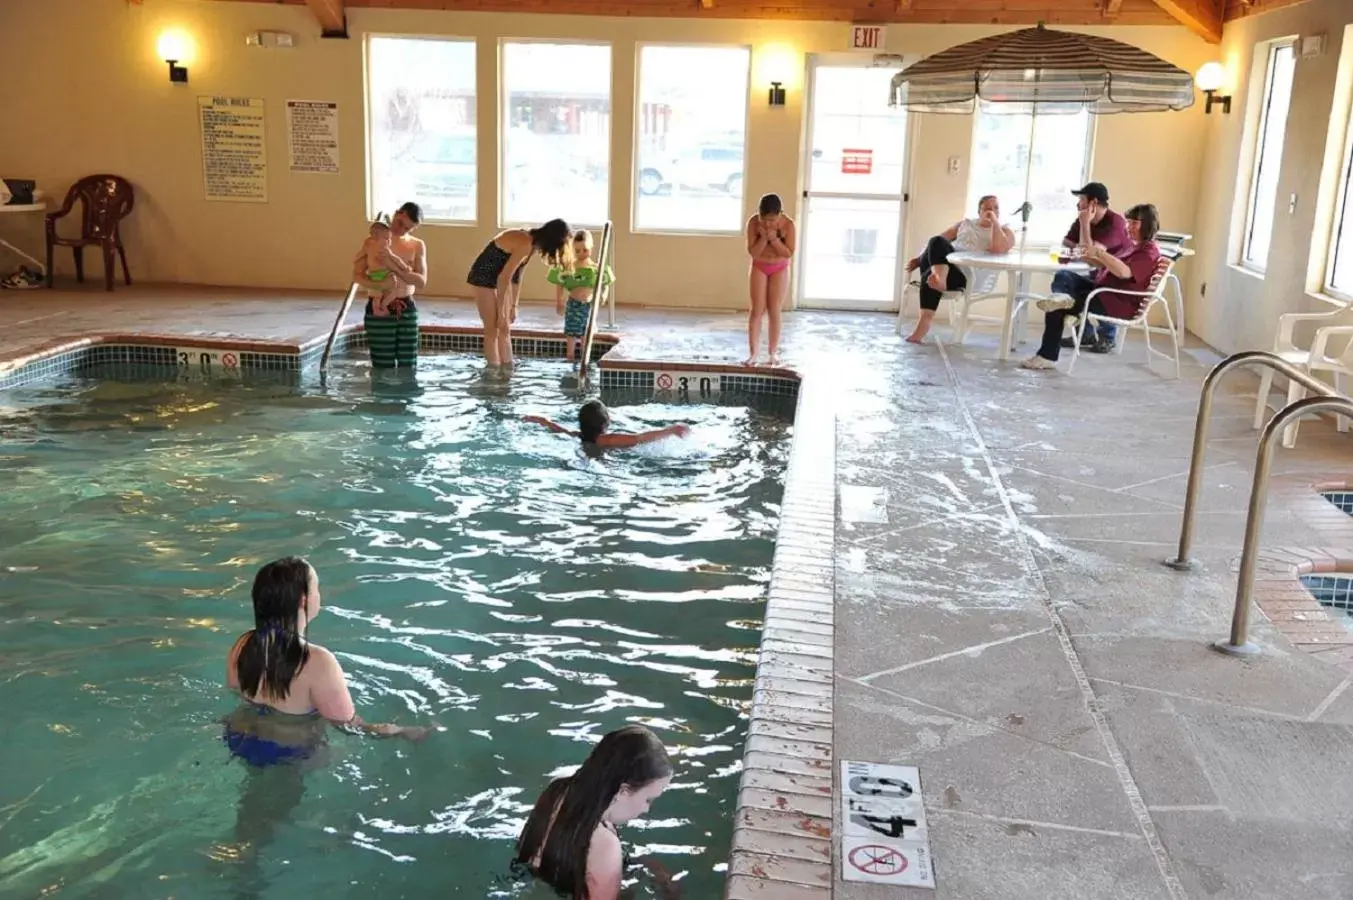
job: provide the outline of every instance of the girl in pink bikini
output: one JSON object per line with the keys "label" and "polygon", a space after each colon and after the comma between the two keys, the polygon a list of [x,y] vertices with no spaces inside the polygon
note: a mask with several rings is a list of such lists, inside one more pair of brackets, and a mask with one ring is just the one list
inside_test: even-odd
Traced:
{"label": "girl in pink bikini", "polygon": [[769,360],[772,365],[780,364],[778,350],[781,328],[781,308],[788,280],[790,262],[796,246],[796,230],[794,221],[783,214],[781,200],[777,194],[766,194],[761,198],[758,213],[749,219],[746,228],[746,236],[751,265],[749,277],[750,307],[748,330],[749,355],[743,364],[752,365],[757,362],[762,317],[769,318]]}

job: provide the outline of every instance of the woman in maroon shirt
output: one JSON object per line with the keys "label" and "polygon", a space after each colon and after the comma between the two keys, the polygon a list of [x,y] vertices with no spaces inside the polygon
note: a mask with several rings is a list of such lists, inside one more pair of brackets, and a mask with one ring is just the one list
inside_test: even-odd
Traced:
{"label": "woman in maroon shirt", "polygon": [[1023,368],[1039,370],[1054,368],[1060,352],[1061,337],[1067,316],[1079,316],[1085,309],[1091,290],[1100,290],[1089,302],[1089,312],[1128,320],[1135,316],[1144,298],[1115,292],[1111,289],[1141,293],[1148,290],[1160,257],[1159,248],[1154,239],[1159,227],[1158,213],[1153,204],[1140,204],[1129,209],[1125,216],[1132,244],[1115,254],[1097,246],[1088,250],[1082,260],[1100,269],[1093,283],[1087,281],[1077,287],[1075,294],[1057,294],[1037,304],[1045,313],[1044,333],[1039,351],[1021,364]]}

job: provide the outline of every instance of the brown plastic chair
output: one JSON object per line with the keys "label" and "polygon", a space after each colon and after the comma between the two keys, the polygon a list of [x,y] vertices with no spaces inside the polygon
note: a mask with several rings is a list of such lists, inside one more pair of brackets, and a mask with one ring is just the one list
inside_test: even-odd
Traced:
{"label": "brown plastic chair", "polygon": [[[55,246],[72,247],[78,281],[84,283],[83,248],[92,245],[100,246],[104,257],[106,290],[114,290],[114,250],[120,257],[126,285],[132,284],[120,235],[120,221],[132,211],[134,200],[132,185],[125,179],[114,175],[91,175],[81,179],[70,188],[60,209],[46,216],[46,287],[53,287],[53,259]],[[56,222],[71,213],[77,201],[82,201],[81,231],[79,237],[63,238],[57,235]]]}

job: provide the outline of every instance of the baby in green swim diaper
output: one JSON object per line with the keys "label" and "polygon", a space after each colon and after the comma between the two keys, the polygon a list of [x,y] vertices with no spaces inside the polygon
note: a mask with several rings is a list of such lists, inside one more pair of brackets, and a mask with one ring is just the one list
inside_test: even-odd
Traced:
{"label": "baby in green swim diaper", "polygon": [[399,282],[385,266],[384,256],[391,251],[392,235],[388,218],[379,213],[370,226],[368,238],[364,241],[360,253],[366,260],[365,277],[370,281],[381,284],[383,288],[379,295],[371,297],[373,313],[377,316],[397,315],[404,303],[393,297],[399,287]]}

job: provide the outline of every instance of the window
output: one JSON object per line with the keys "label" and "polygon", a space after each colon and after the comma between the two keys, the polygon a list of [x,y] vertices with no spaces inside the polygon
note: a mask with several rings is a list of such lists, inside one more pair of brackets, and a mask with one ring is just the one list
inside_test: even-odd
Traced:
{"label": "window", "polygon": [[1267,55],[1256,150],[1248,202],[1241,261],[1246,266],[1261,271],[1265,269],[1272,232],[1285,129],[1290,101],[1295,65],[1294,43],[1289,40],[1270,45]]}
{"label": "window", "polygon": [[502,162],[502,219],[506,222],[536,225],[560,216],[575,225],[601,225],[608,218],[611,103],[611,53],[608,45],[511,42],[502,46],[503,115]]}
{"label": "window", "polygon": [[1334,229],[1331,237],[1329,262],[1325,280],[1326,291],[1345,298],[1353,298],[1353,121],[1349,128],[1349,139],[1346,149],[1341,182],[1334,215]]}
{"label": "window", "polygon": [[[1003,220],[1009,221],[1018,236],[1022,222],[1014,213],[1026,198],[1032,204],[1027,241],[1043,244],[1058,244],[1076,218],[1076,197],[1070,193],[1086,184],[1092,129],[1089,113],[1084,110],[1071,113],[1035,115],[999,111],[998,104],[983,105],[977,114],[970,170],[969,194],[966,215],[974,215],[979,197],[993,193],[1000,199]],[[1029,164],[1031,139],[1033,151],[1031,173]]]}
{"label": "window", "polygon": [[390,213],[402,203],[412,199],[422,206],[425,221],[475,222],[477,202],[477,145],[475,79],[475,43],[471,40],[428,39],[372,36],[368,43],[369,215],[381,211]]}
{"label": "window", "polygon": [[750,54],[746,47],[670,46],[645,46],[640,49],[636,148],[636,190],[634,217],[636,230],[738,232],[743,227],[742,200]]}

